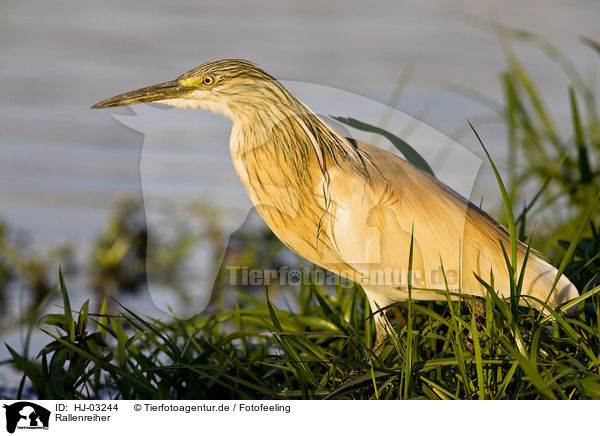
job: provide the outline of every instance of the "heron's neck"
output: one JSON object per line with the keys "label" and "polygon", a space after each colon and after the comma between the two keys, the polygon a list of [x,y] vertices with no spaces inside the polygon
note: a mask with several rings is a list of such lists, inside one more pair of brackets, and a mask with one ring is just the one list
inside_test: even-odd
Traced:
{"label": "heron's neck", "polygon": [[262,152],[267,154],[271,154],[279,149],[291,147],[298,148],[307,148],[306,138],[302,137],[292,138],[290,134],[286,134],[286,129],[295,116],[292,111],[278,109],[276,112],[267,113],[260,111],[246,113],[243,115],[237,115],[233,117],[233,122],[232,135],[230,139],[230,150],[233,156],[243,155],[247,153],[256,152]]}
{"label": "heron's neck", "polygon": [[271,205],[280,210],[303,201],[313,201],[313,188],[323,176],[317,164],[317,155],[309,137],[300,125],[304,124],[308,132],[313,126],[306,126],[306,121],[292,112],[279,109],[277,113],[265,113],[261,111],[246,112],[250,115],[234,119],[230,141],[230,150],[235,168],[254,205],[277,203]]}
{"label": "heron's neck", "polygon": [[333,166],[340,165],[367,176],[366,157],[357,147],[355,143],[351,143],[342,135],[322,120],[299,100],[288,93],[289,98],[274,104],[266,99],[253,99],[253,106],[237,110],[232,108],[233,127],[230,142],[230,150],[239,175],[248,190],[260,191],[263,185],[268,183],[280,186],[284,185],[294,189],[298,188],[303,192],[309,192],[311,188],[324,181],[328,184],[329,176],[328,172]]}

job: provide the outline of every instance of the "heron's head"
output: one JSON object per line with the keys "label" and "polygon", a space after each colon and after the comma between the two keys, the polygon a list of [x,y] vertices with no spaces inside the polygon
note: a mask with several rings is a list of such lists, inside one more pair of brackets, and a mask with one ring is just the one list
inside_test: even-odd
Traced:
{"label": "heron's head", "polygon": [[206,63],[187,72],[174,80],[128,92],[106,99],[94,105],[92,109],[106,108],[151,102],[156,102],[182,108],[205,109],[222,114],[234,119],[240,116],[246,111],[255,111],[260,107],[270,102],[277,106],[293,98],[274,78],[250,62],[236,59],[227,59]]}

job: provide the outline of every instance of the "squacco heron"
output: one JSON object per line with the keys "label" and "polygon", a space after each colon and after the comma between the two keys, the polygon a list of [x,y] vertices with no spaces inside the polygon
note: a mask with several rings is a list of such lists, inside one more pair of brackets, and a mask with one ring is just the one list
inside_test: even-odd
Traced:
{"label": "squacco heron", "polygon": [[[347,138],[330,126],[270,75],[246,60],[221,60],[204,64],[171,81],[118,95],[96,104],[93,108],[107,108],[147,102],[156,102],[180,108],[205,109],[224,115],[233,121],[229,147],[235,169],[257,211],[279,239],[293,251],[315,264],[361,284],[373,310],[378,316],[376,344],[386,337],[379,308],[411,298],[417,300],[443,300],[465,294],[484,296],[486,289],[477,277],[493,282],[499,296],[510,296],[510,275],[501,246],[510,247],[510,239],[505,229],[484,212],[444,184],[397,156],[369,144]],[[564,276],[560,277],[555,290],[551,289],[558,271],[535,253],[530,253],[526,266],[521,293],[535,298],[521,298],[520,303],[540,307],[536,300],[547,301],[552,308],[577,296],[577,288]],[[521,244],[518,248],[518,265],[523,265],[527,248]]]}

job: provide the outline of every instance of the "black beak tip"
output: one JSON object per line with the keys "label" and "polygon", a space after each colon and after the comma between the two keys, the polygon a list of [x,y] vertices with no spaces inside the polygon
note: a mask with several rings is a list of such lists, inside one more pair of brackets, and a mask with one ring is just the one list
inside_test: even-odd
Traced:
{"label": "black beak tip", "polygon": [[90,107],[90,109],[103,109],[113,107],[115,106],[115,104],[111,104],[111,102],[106,100],[103,100]]}

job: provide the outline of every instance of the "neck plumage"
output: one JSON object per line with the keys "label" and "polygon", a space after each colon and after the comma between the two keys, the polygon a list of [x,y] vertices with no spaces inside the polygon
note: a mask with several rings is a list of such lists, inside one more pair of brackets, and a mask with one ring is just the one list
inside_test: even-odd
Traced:
{"label": "neck plumage", "polygon": [[[369,156],[359,150],[357,146],[323,121],[318,116],[281,86],[261,97],[248,98],[254,105],[231,110],[234,122],[230,142],[230,148],[235,168],[257,210],[272,230],[293,249],[298,249],[305,242],[314,247],[315,237],[318,245],[324,220],[330,208],[329,189],[329,169],[338,165],[349,171],[354,171],[369,179],[367,165],[372,165]],[[292,226],[305,237],[303,242],[289,240],[288,226]],[[276,102],[272,100],[278,91],[281,96]],[[322,241],[326,246],[331,241]]]}
{"label": "neck plumage", "polygon": [[[277,83],[272,85],[276,91],[263,92],[261,97],[252,99],[253,105],[239,111],[231,110],[234,114],[234,123],[230,145],[233,159],[242,159],[248,162],[261,160],[260,167],[255,168],[257,172],[264,173],[266,168],[284,168],[287,175],[284,180],[288,180],[290,184],[309,186],[314,184],[314,177],[324,178],[328,182],[328,169],[335,165],[347,166],[368,178],[367,164],[370,159],[358,149],[355,142],[350,141],[322,120],[309,108]],[[318,174],[310,170],[317,165]],[[252,172],[252,165],[247,170]],[[251,154],[257,157],[250,158]]]}

